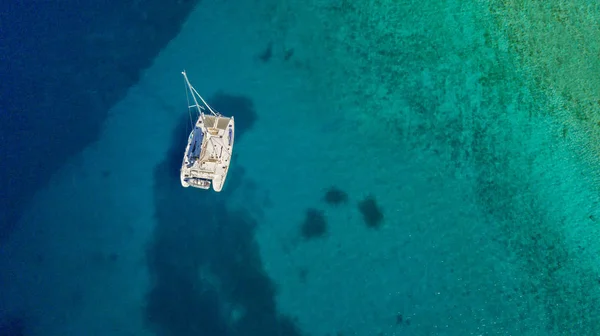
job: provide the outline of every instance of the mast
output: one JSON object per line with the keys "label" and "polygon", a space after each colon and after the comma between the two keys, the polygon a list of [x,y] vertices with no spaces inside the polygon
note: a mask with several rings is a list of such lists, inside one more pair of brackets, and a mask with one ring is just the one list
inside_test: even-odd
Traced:
{"label": "mast", "polygon": [[220,115],[214,111],[210,106],[202,97],[191,84],[188,79],[187,75],[185,71],[182,71],[182,75],[183,75],[189,90],[192,94],[192,95],[195,105],[200,113],[202,112],[197,100],[196,97],[197,96],[214,116],[217,117]]}

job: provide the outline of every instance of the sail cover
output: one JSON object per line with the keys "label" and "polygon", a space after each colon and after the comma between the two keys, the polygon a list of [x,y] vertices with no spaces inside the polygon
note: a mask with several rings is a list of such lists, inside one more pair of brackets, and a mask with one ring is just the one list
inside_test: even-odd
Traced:
{"label": "sail cover", "polygon": [[203,132],[201,128],[196,126],[193,132],[192,143],[191,141],[190,148],[188,154],[188,160],[189,162],[193,162],[199,158],[202,146],[203,134]]}

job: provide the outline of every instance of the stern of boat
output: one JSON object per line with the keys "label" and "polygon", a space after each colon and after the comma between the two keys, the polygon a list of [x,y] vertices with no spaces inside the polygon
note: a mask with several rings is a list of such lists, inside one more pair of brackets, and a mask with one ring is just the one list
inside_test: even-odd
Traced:
{"label": "stern of boat", "polygon": [[188,177],[186,178],[181,180],[182,184],[183,187],[187,187],[191,186],[192,187],[206,190],[210,188],[211,186],[211,181],[207,179],[197,178],[192,177]]}

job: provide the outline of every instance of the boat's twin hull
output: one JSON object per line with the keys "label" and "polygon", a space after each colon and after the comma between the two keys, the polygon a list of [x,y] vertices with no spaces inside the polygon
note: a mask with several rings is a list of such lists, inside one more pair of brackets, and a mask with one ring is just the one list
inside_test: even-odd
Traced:
{"label": "boat's twin hull", "polygon": [[[181,168],[180,178],[183,187],[191,187],[208,190],[212,185],[212,189],[217,192],[221,191],[224,185],[230,167],[235,133],[235,127],[234,118],[216,117],[211,116],[203,118],[200,116],[196,125],[202,127],[195,127],[192,131],[189,137]],[[195,154],[196,149],[194,139],[198,138],[202,139],[202,149],[197,157],[189,154]],[[208,129],[207,133],[200,137],[196,136],[195,132],[202,132],[202,129]],[[208,128],[202,126],[203,122],[208,125],[213,125],[217,127]]]}

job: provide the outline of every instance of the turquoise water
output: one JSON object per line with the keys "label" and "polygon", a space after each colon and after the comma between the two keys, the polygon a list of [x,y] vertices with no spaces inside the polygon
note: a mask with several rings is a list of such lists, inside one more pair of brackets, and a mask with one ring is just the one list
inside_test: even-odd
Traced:
{"label": "turquoise water", "polygon": [[[465,2],[294,1],[229,4],[218,1],[203,1],[126,97],[112,109],[99,141],[72,159],[38,195],[17,233],[3,251],[4,264],[22,277],[3,297],[7,310],[26,311],[36,335],[600,335],[599,233],[597,146],[600,92],[597,79],[588,73],[598,68],[598,6],[510,1]],[[224,193],[218,195],[179,188],[177,170],[182,139],[181,108],[185,92],[179,73],[183,64],[195,87],[224,114],[233,113],[237,119],[236,160]],[[325,193],[333,186],[341,191],[339,205],[325,201]],[[371,204],[370,222],[364,219],[365,204]],[[308,216],[312,234],[303,233]]]}
{"label": "turquoise water", "polygon": [[[561,53],[551,42],[545,51],[514,39],[514,34],[548,37],[548,32],[534,30],[544,25],[544,14],[532,4],[529,20],[510,16],[513,4],[507,4],[504,12],[498,13],[483,6],[447,2],[443,4],[397,3],[385,1],[362,5],[347,3],[325,7],[332,20],[324,20],[324,54],[329,52],[330,60],[318,81],[323,81],[354,108],[361,130],[387,142],[388,152],[376,155],[377,174],[388,177],[379,183],[381,190],[396,184],[394,170],[401,174],[404,165],[415,165],[425,182],[412,178],[399,183],[403,186],[387,194],[389,208],[400,208],[400,223],[409,232],[429,227],[416,245],[404,247],[402,262],[412,266],[412,276],[396,274],[395,281],[410,282],[402,301],[412,302],[416,334],[597,334],[597,268],[595,264],[597,227],[594,214],[597,202],[593,153],[594,124],[576,123],[577,108],[569,109],[565,93],[556,88],[575,91],[582,85],[594,88],[590,94],[598,98],[598,81],[572,80],[571,87],[552,82],[556,77],[538,73],[539,60],[526,59],[528,48],[551,59]],[[405,256],[431,255],[424,264],[411,265]],[[520,19],[522,31],[515,33],[503,25]],[[591,106],[584,113],[597,120],[598,106]],[[404,162],[393,156],[397,150],[411,153]],[[436,190],[427,200],[418,200],[429,189]],[[561,72],[569,77],[564,68],[542,70]],[[407,209],[397,204],[413,203]],[[405,299],[417,293],[420,299]],[[540,85],[539,76],[549,85]]]}

